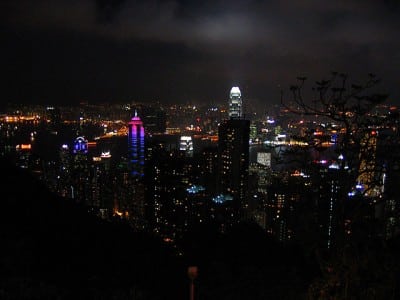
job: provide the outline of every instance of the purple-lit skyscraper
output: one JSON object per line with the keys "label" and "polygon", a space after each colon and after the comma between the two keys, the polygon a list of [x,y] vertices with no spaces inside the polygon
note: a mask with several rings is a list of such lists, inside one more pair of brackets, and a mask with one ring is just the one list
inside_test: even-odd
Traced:
{"label": "purple-lit skyscraper", "polygon": [[143,176],[144,156],[144,143],[145,133],[143,123],[138,115],[137,117],[137,113],[135,110],[135,115],[128,124],[129,125],[128,138],[128,145],[129,159],[131,174],[135,176]]}

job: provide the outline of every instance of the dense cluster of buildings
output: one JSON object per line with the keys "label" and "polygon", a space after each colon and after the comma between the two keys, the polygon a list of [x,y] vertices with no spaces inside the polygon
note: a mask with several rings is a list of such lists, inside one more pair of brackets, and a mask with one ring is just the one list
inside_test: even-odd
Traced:
{"label": "dense cluster of buildings", "polygon": [[400,182],[399,169],[399,121],[397,108],[384,106],[376,108],[372,114],[382,121],[379,126],[371,126],[363,142],[368,148],[369,157],[359,155],[357,180],[353,182],[348,173],[355,168],[335,147],[342,136],[342,128],[331,120],[292,115],[289,111],[277,106],[267,112],[245,111],[239,87],[232,87],[226,106],[205,107],[134,103],[111,106],[82,104],[77,107],[23,107],[9,111],[1,116],[0,139],[1,155],[14,159],[17,166],[28,169],[58,195],[86,205],[89,210],[103,219],[124,218],[137,230],[151,231],[159,235],[167,242],[177,241],[194,226],[204,223],[214,223],[222,232],[241,220],[252,220],[258,223],[266,233],[282,241],[300,240],[318,244],[321,248],[330,249],[341,239],[353,236],[360,218],[366,224],[363,228],[365,236],[388,238],[398,233],[400,222],[400,210],[396,182]]}

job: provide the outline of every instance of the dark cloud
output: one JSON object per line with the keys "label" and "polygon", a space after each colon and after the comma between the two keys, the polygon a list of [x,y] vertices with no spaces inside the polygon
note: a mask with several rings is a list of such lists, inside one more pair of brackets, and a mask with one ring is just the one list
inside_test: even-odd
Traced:
{"label": "dark cloud", "polygon": [[98,21],[101,23],[107,23],[111,22],[116,18],[118,17],[118,14],[126,0],[96,0],[96,4]]}
{"label": "dark cloud", "polygon": [[58,91],[63,90],[62,97],[115,98],[141,97],[183,101],[194,99],[226,98],[225,92],[233,83],[249,87],[245,91],[254,98],[272,98],[278,85],[289,86],[299,73],[306,74],[310,77],[318,78],[335,70],[347,72],[357,78],[372,72],[382,77],[388,91],[395,99],[399,98],[398,85],[400,67],[398,30],[400,23],[398,16],[400,7],[397,1],[287,1],[220,1],[92,0],[31,0],[7,1],[3,1],[4,25],[9,59],[4,59],[4,68],[9,74],[8,87],[17,87],[22,81],[27,87],[16,93],[7,88],[8,95],[54,99]]}

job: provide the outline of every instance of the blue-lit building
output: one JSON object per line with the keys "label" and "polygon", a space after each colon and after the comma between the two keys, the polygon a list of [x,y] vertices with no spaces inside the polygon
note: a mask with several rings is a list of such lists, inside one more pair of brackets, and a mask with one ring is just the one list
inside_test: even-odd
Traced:
{"label": "blue-lit building", "polygon": [[72,152],[73,153],[71,175],[71,179],[70,194],[71,198],[76,200],[77,202],[81,202],[87,204],[90,202],[90,185],[87,179],[89,176],[88,144],[88,141],[84,137],[80,136],[74,140]]}
{"label": "blue-lit building", "polygon": [[80,136],[76,138],[73,145],[73,153],[76,154],[87,154],[88,152],[88,142],[84,137]]}

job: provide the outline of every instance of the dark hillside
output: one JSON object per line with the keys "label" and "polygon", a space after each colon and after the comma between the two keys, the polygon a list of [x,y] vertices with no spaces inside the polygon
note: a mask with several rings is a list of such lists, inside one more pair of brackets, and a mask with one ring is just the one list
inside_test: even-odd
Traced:
{"label": "dark hillside", "polygon": [[106,222],[88,214],[83,207],[52,194],[39,182],[21,169],[17,169],[3,159],[1,166],[4,176],[0,182],[1,194],[0,231],[1,245],[0,272],[0,298],[6,299],[181,299],[186,293],[186,270],[169,249],[162,245],[160,241],[150,235],[134,233],[126,224]]}

